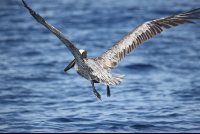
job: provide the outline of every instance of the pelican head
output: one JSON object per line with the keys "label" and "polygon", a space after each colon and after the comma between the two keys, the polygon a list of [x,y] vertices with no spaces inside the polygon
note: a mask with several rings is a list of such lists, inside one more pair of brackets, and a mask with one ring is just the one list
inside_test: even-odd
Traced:
{"label": "pelican head", "polygon": [[83,58],[87,58],[87,52],[84,50],[79,50],[79,51],[83,57]]}
{"label": "pelican head", "polygon": [[[70,62],[70,64],[64,69],[64,73],[73,67],[74,67],[76,61],[75,58]],[[87,58],[87,52],[84,50],[79,50],[79,51],[81,54],[83,58]]]}

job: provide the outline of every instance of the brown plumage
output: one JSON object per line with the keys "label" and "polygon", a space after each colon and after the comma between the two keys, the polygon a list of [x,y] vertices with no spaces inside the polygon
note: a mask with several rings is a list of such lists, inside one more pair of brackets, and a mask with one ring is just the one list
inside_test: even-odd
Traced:
{"label": "brown plumage", "polygon": [[137,46],[142,44],[143,42],[148,40],[154,37],[158,34],[162,33],[163,31],[162,27],[163,27],[170,30],[171,26],[175,27],[179,25],[180,24],[190,23],[191,24],[196,24],[195,22],[189,21],[185,19],[200,19],[200,18],[196,17],[188,17],[186,16],[200,14],[200,12],[193,12],[199,10],[200,10],[200,8],[198,8],[190,11],[175,15],[158,19],[156,20],[149,21],[142,24],[132,31],[127,35],[121,39],[121,40],[116,43],[104,53],[101,56],[96,58],[97,61],[102,64],[103,67],[109,71],[114,69],[122,59],[126,57],[126,54],[128,54],[134,50]]}
{"label": "brown plumage", "polygon": [[99,100],[101,100],[101,96],[96,90],[93,83],[102,83],[107,85],[107,96],[110,97],[110,91],[109,84],[115,85],[120,84],[122,80],[124,75],[111,75],[109,72],[115,68],[122,59],[126,57],[126,55],[132,52],[137,46],[142,44],[145,41],[150,39],[154,37],[158,34],[162,33],[163,29],[161,28],[163,27],[167,29],[171,28],[171,26],[175,27],[181,24],[187,23],[194,24],[196,23],[185,19],[200,19],[200,18],[196,17],[190,17],[190,15],[195,15],[200,14],[200,12],[194,12],[200,10],[200,8],[179,14],[162,18],[155,20],[149,21],[142,24],[128,34],[116,43],[100,56],[96,58],[87,58],[87,52],[84,50],[78,50],[78,48],[58,30],[49,24],[38,14],[26,5],[26,3],[22,0],[25,7],[29,10],[31,15],[40,23],[43,25],[53,33],[64,43],[74,56],[74,60],[64,69],[64,73],[65,72],[73,67],[74,67],[78,74],[83,77],[90,81],[92,85],[94,93]]}

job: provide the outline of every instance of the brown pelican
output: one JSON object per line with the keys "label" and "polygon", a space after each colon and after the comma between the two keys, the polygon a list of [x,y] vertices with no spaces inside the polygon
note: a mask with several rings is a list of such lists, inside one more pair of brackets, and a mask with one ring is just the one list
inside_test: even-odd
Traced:
{"label": "brown pelican", "polygon": [[200,14],[200,12],[194,12],[200,9],[200,8],[189,11],[175,15],[170,16],[154,20],[149,21],[142,24],[128,34],[116,43],[100,56],[96,58],[87,58],[87,52],[84,50],[80,50],[67,38],[58,30],[48,23],[38,14],[30,8],[28,7],[26,3],[22,0],[25,7],[29,10],[31,15],[40,23],[43,25],[58,37],[67,47],[71,52],[75,58],[64,70],[65,72],[74,66],[77,73],[91,82],[93,89],[94,93],[99,100],[101,100],[101,96],[96,90],[93,83],[102,83],[107,85],[107,96],[110,97],[110,91],[109,84],[115,85],[120,84],[122,80],[124,75],[111,75],[109,72],[114,69],[123,58],[128,54],[134,50],[137,46],[142,44],[143,42],[152,38],[159,34],[163,31],[162,27],[169,29],[173,26],[175,27],[181,24],[188,23],[193,24],[197,24],[193,22],[185,19],[200,19],[200,18],[196,17],[189,17],[187,16]]}

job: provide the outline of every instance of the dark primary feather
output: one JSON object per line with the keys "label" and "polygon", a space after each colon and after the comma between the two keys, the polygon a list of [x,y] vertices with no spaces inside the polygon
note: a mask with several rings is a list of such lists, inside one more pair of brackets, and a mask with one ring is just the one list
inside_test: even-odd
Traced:
{"label": "dark primary feather", "polygon": [[125,58],[126,54],[128,54],[134,50],[137,46],[142,44],[143,42],[152,38],[159,34],[163,31],[162,27],[169,29],[173,26],[175,27],[179,25],[180,24],[190,23],[191,24],[196,24],[196,23],[185,19],[200,19],[200,18],[196,17],[191,17],[188,15],[195,15],[200,14],[200,12],[193,12],[199,10],[200,10],[200,8],[198,8],[196,9],[179,14],[162,18],[155,20],[149,21],[142,24],[128,34],[110,48],[99,57],[96,58],[97,61],[109,72],[109,71],[114,69],[123,58]]}
{"label": "dark primary feather", "polygon": [[41,23],[43,25],[58,37],[68,48],[74,56],[76,59],[77,60],[81,61],[82,62],[84,61],[82,60],[83,58],[76,46],[68,39],[58,30],[48,23],[38,14],[29,7],[27,5],[24,1],[25,0],[22,0],[24,4],[24,8],[25,7],[29,10],[31,15],[35,18],[37,22]]}

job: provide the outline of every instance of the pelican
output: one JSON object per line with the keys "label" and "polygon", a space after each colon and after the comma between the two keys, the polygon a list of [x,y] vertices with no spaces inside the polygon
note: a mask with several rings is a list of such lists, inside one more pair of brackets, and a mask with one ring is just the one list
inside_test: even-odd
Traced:
{"label": "pelican", "polygon": [[111,75],[109,72],[119,65],[117,64],[130,53],[135,50],[137,46],[141,45],[143,42],[148,40],[163,32],[162,26],[166,29],[170,29],[172,25],[174,28],[180,24],[190,23],[191,24],[197,24],[187,19],[200,19],[200,18],[196,17],[188,17],[191,15],[195,15],[200,14],[200,12],[194,12],[200,10],[199,8],[189,11],[175,15],[170,16],[146,22],[140,25],[112,46],[105,52],[100,56],[96,58],[87,58],[87,52],[84,50],[80,50],[67,38],[58,30],[44,20],[39,14],[34,11],[22,0],[24,6],[29,10],[31,15],[40,23],[43,25],[59,38],[66,46],[70,50],[74,57],[73,61],[64,69],[64,73],[73,67],[74,67],[78,74],[91,82],[93,89],[93,91],[97,99],[101,100],[101,96],[95,88],[94,83],[102,83],[107,86],[107,96],[111,97],[109,85],[111,84],[114,85],[120,84],[123,79],[124,74],[118,75]]}

